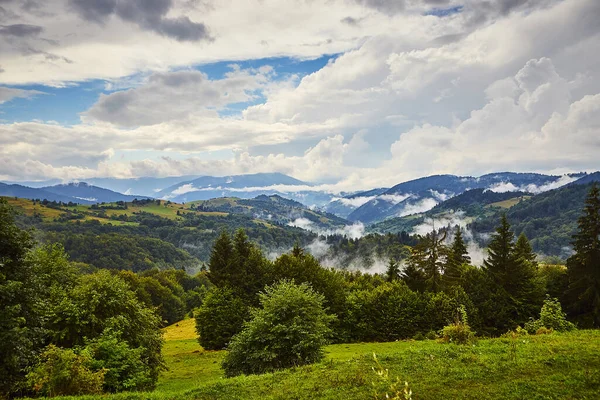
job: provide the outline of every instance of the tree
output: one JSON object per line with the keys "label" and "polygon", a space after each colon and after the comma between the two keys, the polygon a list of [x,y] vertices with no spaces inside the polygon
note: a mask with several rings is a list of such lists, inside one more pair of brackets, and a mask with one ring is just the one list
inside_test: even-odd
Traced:
{"label": "tree", "polygon": [[218,287],[222,287],[228,284],[231,265],[233,261],[233,246],[229,235],[224,229],[215,242],[212,249],[209,262],[209,278],[214,285]]}
{"label": "tree", "polygon": [[534,253],[530,243],[524,233],[521,233],[518,238],[516,242],[514,247],[515,257],[523,261],[523,262],[527,262],[533,265],[537,265],[537,255]]}
{"label": "tree", "polygon": [[600,190],[597,185],[593,185],[586,199],[583,214],[578,220],[578,232],[574,237],[573,245],[575,254],[567,260],[569,283],[566,298],[569,312],[584,327],[600,327]]}
{"label": "tree", "polygon": [[493,314],[496,319],[496,327],[500,330],[513,329],[516,325],[521,325],[537,314],[543,300],[544,290],[543,282],[537,271],[537,264],[528,242],[524,234],[520,239],[518,247],[513,243],[514,235],[504,214],[488,247],[489,256],[484,262],[485,270],[491,278],[493,285],[490,295],[493,299]]}
{"label": "tree", "polygon": [[335,317],[328,315],[323,307],[324,297],[314,291],[306,284],[297,285],[290,281],[283,281],[265,289],[265,292],[260,294],[260,303],[262,308],[253,310],[251,319],[240,333],[233,338],[222,364],[226,375],[230,377],[242,374],[257,374],[297,366],[309,364],[320,361],[323,357],[322,347],[327,343],[332,330],[328,327]]}
{"label": "tree", "polygon": [[139,349],[141,359],[148,377],[147,384],[136,389],[152,389],[156,383],[159,372],[165,367],[161,352],[163,342],[161,330],[161,320],[154,310],[146,307],[137,297],[125,281],[105,269],[93,274],[80,276],[78,283],[61,303],[56,305],[50,325],[53,335],[53,343],[62,347],[84,346],[90,341],[109,335],[118,339],[132,349]]}
{"label": "tree", "polygon": [[471,262],[471,259],[469,255],[464,241],[462,235],[461,227],[457,226],[453,242],[449,250],[447,261],[444,272],[445,287],[450,287],[460,285],[462,273],[462,266]]}
{"label": "tree", "polygon": [[387,267],[386,272],[386,279],[388,282],[392,282],[399,279],[400,277],[400,269],[398,264],[394,259],[390,257]]}
{"label": "tree", "polygon": [[448,250],[444,243],[447,233],[445,230],[440,235],[437,230],[420,237],[419,242],[413,247],[408,263],[412,270],[417,270],[423,273],[425,280],[425,286],[426,290],[436,292],[440,291],[442,287],[442,276],[448,253]]}
{"label": "tree", "polygon": [[42,347],[43,335],[42,329],[43,321],[43,310],[37,290],[37,282],[33,265],[27,259],[27,254],[34,244],[30,232],[19,229],[14,222],[13,211],[8,205],[6,200],[0,198],[0,377],[0,396],[16,391],[21,387],[24,381],[23,369],[34,361],[37,351]]}
{"label": "tree", "polygon": [[234,335],[241,331],[244,321],[247,317],[247,307],[242,299],[235,295],[231,288],[219,288],[215,287],[209,291],[202,305],[195,314],[196,324],[196,330],[199,336],[198,340],[201,346],[208,350],[219,350],[226,347]]}
{"label": "tree", "polygon": [[484,262],[484,266],[489,274],[493,279],[495,283],[502,287],[506,287],[507,283],[510,279],[509,272],[511,269],[510,265],[513,261],[513,253],[514,243],[513,245],[514,234],[511,230],[505,214],[501,217],[500,225],[496,228],[496,232],[492,237],[492,239],[488,246],[488,257]]}

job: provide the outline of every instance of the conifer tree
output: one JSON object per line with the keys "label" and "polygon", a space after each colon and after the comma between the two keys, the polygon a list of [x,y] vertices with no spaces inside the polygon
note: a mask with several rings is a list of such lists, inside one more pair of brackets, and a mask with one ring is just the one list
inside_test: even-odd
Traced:
{"label": "conifer tree", "polygon": [[413,279],[417,279],[420,277],[414,271],[420,271],[425,281],[425,290],[436,292],[440,291],[442,287],[442,276],[447,257],[448,250],[444,243],[446,236],[446,231],[443,231],[441,235],[435,230],[430,233],[421,237],[418,243],[412,248],[408,263],[409,268],[406,272],[410,273]]}
{"label": "conifer tree", "polygon": [[521,233],[518,238],[515,244],[514,251],[517,258],[530,263],[536,264],[536,259],[537,257],[532,248],[529,241],[523,232]]}
{"label": "conifer tree", "polygon": [[571,315],[577,319],[581,326],[588,327],[600,327],[600,190],[595,183],[586,198],[583,214],[578,221],[578,232],[574,237],[573,247],[576,253],[567,260],[569,284],[566,296],[567,307]]}
{"label": "conifer tree", "polygon": [[209,262],[209,278],[214,285],[218,287],[223,287],[227,286],[230,280],[231,269],[231,265],[233,262],[233,245],[229,235],[224,229],[215,242],[212,249]]}
{"label": "conifer tree", "polygon": [[541,280],[536,273],[537,264],[531,261],[535,259],[535,255],[530,250],[530,246],[525,236],[520,239],[519,247],[515,246],[513,233],[505,215],[503,215],[500,224],[488,247],[489,256],[484,262],[484,266],[493,283],[491,296],[494,300],[498,315],[497,328],[501,330],[511,329],[524,323],[536,315],[543,300],[543,286]]}
{"label": "conifer tree", "polygon": [[464,240],[463,240],[461,228],[457,226],[452,246],[450,247],[447,262],[445,267],[444,276],[445,286],[450,287],[460,285],[462,273],[462,265],[471,263],[471,259],[468,253]]}
{"label": "conifer tree", "polygon": [[386,279],[388,282],[392,282],[399,279],[400,277],[400,269],[398,264],[391,256],[388,262],[386,273]]}
{"label": "conifer tree", "polygon": [[510,265],[513,262],[514,234],[511,230],[506,215],[502,215],[500,225],[496,228],[496,232],[492,237],[492,239],[488,246],[488,258],[484,261],[484,265],[488,273],[499,286],[506,287],[509,279],[508,275],[511,268]]}

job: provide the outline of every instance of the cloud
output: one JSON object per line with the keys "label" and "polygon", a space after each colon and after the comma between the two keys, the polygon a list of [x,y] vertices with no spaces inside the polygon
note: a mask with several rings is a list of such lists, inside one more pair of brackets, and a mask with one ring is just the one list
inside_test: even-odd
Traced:
{"label": "cloud", "polygon": [[230,104],[247,102],[257,98],[256,91],[264,88],[269,81],[270,69],[255,72],[234,67],[223,79],[211,80],[203,73],[195,70],[179,71],[153,74],[148,78],[147,82],[135,88],[116,92],[106,95],[102,94],[99,100],[84,115],[84,119],[102,121],[126,127],[131,127],[157,124],[163,122],[175,120],[183,120],[193,115],[217,117],[215,110],[220,110]]}
{"label": "cloud", "polygon": [[43,27],[35,25],[23,24],[16,24],[12,25],[8,25],[0,26],[0,35],[9,36],[20,37],[24,37],[37,36],[43,31]]}
{"label": "cloud", "polygon": [[489,190],[496,193],[513,192],[519,191],[532,193],[536,194],[551,190],[556,189],[575,181],[579,178],[568,175],[563,175],[555,181],[539,186],[534,184],[524,185],[517,187],[513,183],[509,182],[502,182],[491,186]]}
{"label": "cloud", "polygon": [[402,209],[396,216],[400,217],[409,215],[422,213],[430,210],[438,204],[437,200],[430,198],[426,198],[414,203],[407,203]]}
{"label": "cloud", "polygon": [[360,197],[344,198],[336,197],[331,200],[331,202],[339,202],[347,206],[351,206],[352,207],[357,208],[370,201],[375,199],[377,197],[375,196],[358,196]]}
{"label": "cloud", "polygon": [[34,90],[28,90],[12,88],[4,87],[0,86],[0,104],[7,102],[15,98],[31,98],[39,95],[46,94],[40,91]]}
{"label": "cloud", "polygon": [[144,29],[181,41],[211,40],[207,27],[202,23],[193,22],[186,16],[170,18],[166,16],[172,8],[172,0],[69,0],[72,9],[84,19],[99,23],[105,23],[107,19],[114,15],[125,21],[134,23]]}
{"label": "cloud", "polygon": [[319,227],[313,222],[306,218],[298,218],[294,220],[289,222],[287,226],[292,226],[311,231],[320,235],[323,236],[340,235],[345,236],[351,239],[356,239],[364,236],[365,228],[364,224],[359,222],[352,225],[347,225],[340,228],[336,228],[326,229]]}

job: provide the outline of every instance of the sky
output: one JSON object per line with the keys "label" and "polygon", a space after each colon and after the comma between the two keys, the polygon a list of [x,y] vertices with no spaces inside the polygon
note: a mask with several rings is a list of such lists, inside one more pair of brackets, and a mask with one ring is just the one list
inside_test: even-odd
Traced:
{"label": "sky", "polygon": [[600,0],[55,0],[0,0],[0,180],[82,180],[93,177],[129,178],[146,176],[217,175],[275,172],[345,190],[390,186],[405,180],[433,174],[479,175],[499,171],[558,173],[600,170]]}

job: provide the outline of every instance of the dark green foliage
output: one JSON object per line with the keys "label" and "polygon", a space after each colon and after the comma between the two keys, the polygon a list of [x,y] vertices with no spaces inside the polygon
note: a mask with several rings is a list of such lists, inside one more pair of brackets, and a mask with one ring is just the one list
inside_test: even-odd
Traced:
{"label": "dark green foliage", "polygon": [[56,306],[50,326],[53,333],[53,343],[65,347],[84,346],[87,340],[94,340],[110,333],[120,341],[125,342],[130,348],[141,349],[141,358],[150,380],[144,388],[149,389],[153,387],[163,366],[161,351],[163,341],[160,329],[161,321],[154,311],[146,307],[136,296],[125,281],[107,271],[103,270],[94,274],[82,276],[77,284],[63,301]]}
{"label": "dark green foliage", "polygon": [[396,280],[400,279],[400,271],[399,264],[394,259],[390,258],[388,262],[388,263],[385,275],[388,282],[392,282]]}
{"label": "dark green foliage", "polygon": [[114,269],[126,269],[136,272],[151,269],[155,267],[164,268],[173,267],[182,269],[186,267],[192,268],[200,263],[186,252],[177,248],[171,244],[156,238],[113,233],[100,235],[94,235],[90,233],[83,234],[48,235],[49,241],[62,243],[71,259],[89,264],[99,268]]}
{"label": "dark green foliage", "polygon": [[496,317],[495,327],[501,331],[506,331],[524,323],[531,317],[535,315],[543,299],[543,282],[537,273],[537,265],[526,238],[522,235],[517,248],[514,243],[514,235],[506,218],[503,214],[500,224],[497,228],[488,247],[489,256],[484,262],[485,269],[490,278],[490,296],[487,303],[492,308],[487,312]]}
{"label": "dark green foliage", "polygon": [[49,345],[40,356],[38,362],[32,370],[27,376],[30,386],[37,394],[50,397],[64,395],[75,395],[98,394],[102,392],[102,388],[104,381],[104,376],[107,371],[101,369],[96,371],[93,370],[91,357],[88,353],[78,354],[71,349],[62,349],[53,345]]}
{"label": "dark green foliage", "polygon": [[258,374],[291,367],[309,364],[319,361],[324,357],[322,347],[326,344],[331,333],[329,326],[334,317],[327,314],[323,307],[324,297],[313,291],[308,284],[297,285],[289,281],[284,281],[267,288],[260,295],[260,303],[262,308],[253,310],[251,320],[245,324],[244,329],[233,338],[222,365],[228,377],[244,374]]}
{"label": "dark green foliage", "polygon": [[593,185],[586,199],[583,215],[578,220],[578,232],[574,237],[573,246],[576,253],[567,260],[569,283],[566,298],[570,314],[578,320],[582,327],[600,327],[600,190],[597,185]]}
{"label": "dark green foliage", "polygon": [[81,354],[88,355],[92,358],[88,362],[90,368],[94,371],[104,371],[104,381],[102,387],[103,391],[108,392],[135,391],[140,391],[153,388],[155,383],[151,371],[144,362],[144,356],[145,350],[143,347],[133,348],[126,342],[120,339],[121,334],[112,332],[108,329],[99,337],[93,340],[87,342],[86,346],[82,349]]}
{"label": "dark green foliage", "polygon": [[243,323],[248,316],[248,308],[242,299],[235,295],[234,291],[228,287],[223,288],[215,287],[209,291],[202,305],[195,313],[197,334],[199,335],[198,341],[202,347],[208,350],[219,350],[226,347],[234,335],[241,331]]}
{"label": "dark green foliage", "polygon": [[[410,235],[405,232],[401,232],[396,234],[387,234],[383,235],[375,234],[371,234],[358,238],[354,239],[341,235],[332,235],[322,238],[329,246],[328,250],[324,254],[320,255],[319,260],[327,267],[335,267],[339,269],[357,269],[355,268],[368,269],[373,265],[376,259],[387,259],[392,258],[399,261],[407,258],[410,254],[410,246],[414,245],[417,241],[416,237]],[[335,259],[335,264],[330,261]]]}
{"label": "dark green foliage", "polygon": [[462,232],[461,228],[457,226],[452,244],[448,251],[447,261],[444,270],[444,274],[443,278],[445,287],[453,287],[461,284],[462,270],[463,265],[468,264],[471,262],[470,256],[468,254],[467,248],[462,236]]}
{"label": "dark green foliage", "polygon": [[575,330],[575,325],[566,319],[566,315],[562,310],[561,304],[559,303],[558,299],[547,296],[547,297],[544,301],[540,314],[540,318],[536,320],[532,320],[525,324],[524,327],[528,332],[532,334],[536,333],[539,329],[544,328],[560,332]]}
{"label": "dark green foliage", "polygon": [[226,231],[222,233],[215,243],[209,265],[211,281],[218,287],[231,289],[245,300],[247,304],[256,304],[257,299],[256,294],[268,283],[270,266],[260,250],[253,244],[249,240],[243,229],[238,229],[232,241]]}
{"label": "dark green foliage", "polygon": [[412,248],[410,256],[408,260],[408,266],[411,267],[411,274],[415,271],[419,271],[423,274],[425,289],[430,291],[437,292],[441,290],[443,286],[443,274],[446,264],[449,252],[448,248],[444,244],[447,232],[445,230],[440,233],[434,231],[419,238],[419,242]]}
{"label": "dark green foliage", "polygon": [[418,332],[424,333],[429,331],[426,311],[428,302],[425,296],[412,291],[402,282],[397,281],[392,283],[386,283],[371,290],[359,290],[350,294],[348,300],[348,314],[344,321],[344,325],[348,331],[350,341],[390,341],[407,338],[411,338]]}
{"label": "dark green foliage", "polygon": [[41,346],[43,338],[43,307],[42,300],[38,294],[38,283],[35,278],[34,266],[27,259],[27,254],[33,245],[33,241],[29,232],[21,230],[15,225],[11,209],[4,199],[0,199],[0,378],[0,396],[18,390],[23,380],[23,369],[33,361],[37,350]]}
{"label": "dark green foliage", "polygon": [[[533,250],[537,253],[560,256],[566,258],[570,255],[569,245],[572,240],[572,236],[577,232],[577,219],[580,215],[583,208],[586,196],[592,185],[568,185],[561,188],[536,195],[515,205],[506,211],[507,218],[517,235],[524,233],[531,242]],[[497,223],[498,215],[491,215],[474,222],[469,226],[476,233],[490,232]]]}
{"label": "dark green foliage", "polygon": [[329,312],[341,315],[345,308],[345,283],[343,275],[336,270],[323,268],[319,263],[312,255],[297,251],[290,254],[283,254],[274,261],[271,279],[274,283],[281,280],[292,280],[298,284],[307,283],[312,287],[314,291],[324,296],[324,303]]}

